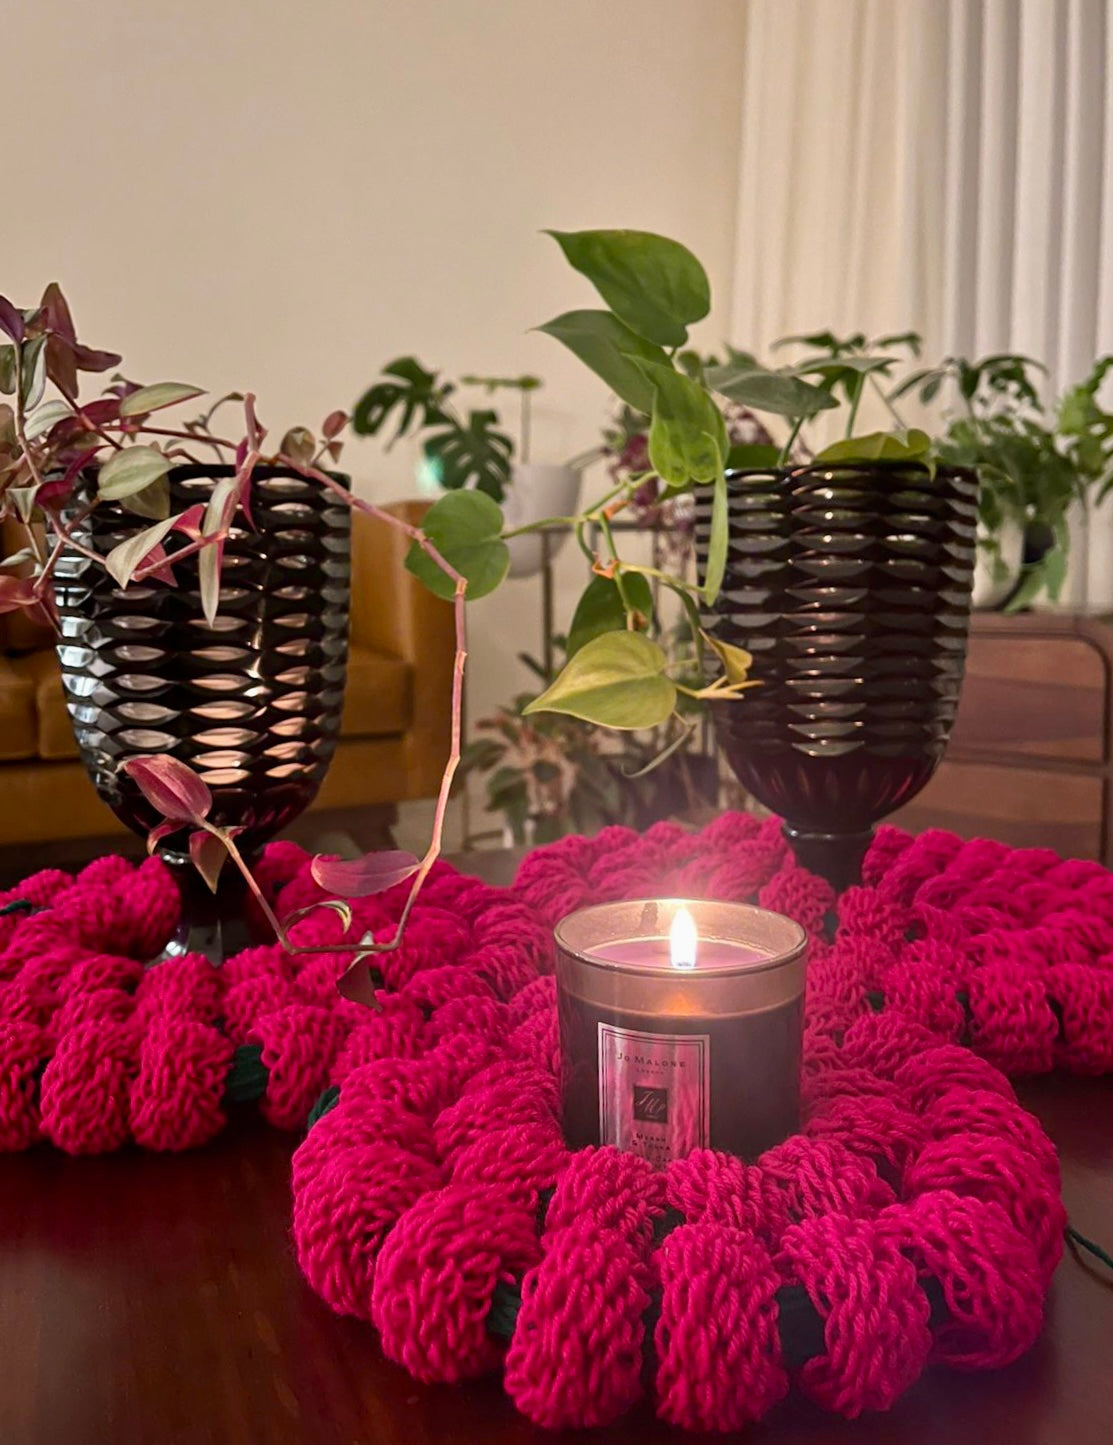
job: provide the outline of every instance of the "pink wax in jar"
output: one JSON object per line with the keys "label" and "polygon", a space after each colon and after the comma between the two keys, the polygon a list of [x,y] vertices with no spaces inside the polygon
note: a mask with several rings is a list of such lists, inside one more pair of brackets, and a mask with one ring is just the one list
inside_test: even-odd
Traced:
{"label": "pink wax in jar", "polygon": [[793,921],[751,906],[699,900],[640,900],[585,908],[565,918],[556,928],[564,1132],[571,1148],[608,1143],[640,1154],[661,1166],[699,1146],[753,1158],[798,1128],[805,934]]}

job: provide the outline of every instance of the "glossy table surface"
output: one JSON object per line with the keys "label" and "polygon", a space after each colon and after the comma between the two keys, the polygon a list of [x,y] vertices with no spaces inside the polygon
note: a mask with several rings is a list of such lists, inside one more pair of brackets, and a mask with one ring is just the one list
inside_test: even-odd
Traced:
{"label": "glossy table surface", "polygon": [[[75,1161],[46,1148],[0,1159],[0,1445],[403,1445],[474,1441],[492,1445],[552,1439],[517,1415],[493,1380],[457,1389],[421,1387],[382,1357],[370,1325],[334,1316],[302,1281],[289,1241],[289,1160],[295,1141],[267,1129],[246,1111],[213,1145],[189,1155],[159,1156],[132,1152]],[[858,1441],[862,1445],[1106,1445],[1113,1440],[1113,1277],[1099,1267],[1092,1273],[1067,1253],[1054,1280],[1045,1334],[1029,1355],[1006,1371],[971,1376],[934,1368],[887,1414],[846,1422],[794,1398],[779,1407],[750,1438],[772,1445]],[[1108,1246],[1113,1242],[1113,1081],[1049,1077],[1023,1085],[1022,1100],[1039,1115],[1061,1150],[1066,1205],[1076,1229]],[[620,1444],[677,1437],[644,1412],[593,1438]],[[476,860],[474,870],[498,877],[499,860]]]}

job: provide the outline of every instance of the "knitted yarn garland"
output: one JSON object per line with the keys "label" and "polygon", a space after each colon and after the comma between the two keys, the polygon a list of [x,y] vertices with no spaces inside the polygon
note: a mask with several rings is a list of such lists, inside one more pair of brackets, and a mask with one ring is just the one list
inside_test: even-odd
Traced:
{"label": "knitted yarn garland", "polygon": [[[247,949],[217,969],[195,954],[147,968],[138,960],[157,954],[175,929],[179,904],[174,881],[156,858],[135,867],[120,858],[101,858],[74,877],[57,870],[42,871],[0,896],[0,1151],[22,1150],[44,1140],[74,1155],[104,1153],[131,1143],[156,1150],[184,1150],[206,1144],[226,1125],[228,1108],[252,1103],[275,1128],[300,1131],[317,1097],[333,1077],[340,1082],[360,1061],[413,1053],[427,1029],[459,1032],[461,999],[482,1011],[510,989],[537,976],[534,961],[549,945],[548,932],[533,914],[500,891],[439,864],[432,873],[401,949],[389,955],[400,982],[378,1014],[338,997],[336,983],[352,955],[326,951],[344,936],[344,923],[327,909],[294,923],[290,934],[301,945],[321,944],[321,951],[291,956],[274,942]],[[287,915],[326,896],[311,879],[305,851],[281,842],[266,849],[257,875],[264,890]],[[402,899],[357,901],[352,936],[395,924]],[[506,929],[520,937],[524,953],[507,962]],[[443,937],[440,949],[429,948],[432,934]]]}
{"label": "knitted yarn garland", "polygon": [[653,828],[644,841],[620,829],[539,849],[523,863],[514,891],[550,923],[570,909],[607,897],[728,891],[789,912],[812,931],[818,979],[808,991],[803,1131],[751,1163],[703,1149],[659,1171],[610,1147],[567,1153],[557,1123],[555,987],[542,976],[512,996],[502,1014],[475,1011],[474,1026],[492,1050],[456,1092],[440,1086],[455,1069],[444,1030],[430,1027],[425,1048],[358,1066],[329,1096],[294,1161],[294,1242],[305,1277],[334,1309],[371,1321],[386,1353],[422,1381],[457,1382],[502,1368],[505,1390],[532,1422],[551,1428],[605,1426],[648,1394],[660,1419],[691,1430],[734,1430],[762,1417],[793,1387],[847,1417],[890,1407],[931,1360],[979,1370],[1012,1362],[1035,1342],[1065,1227],[1055,1150],[998,1069],[951,1041],[970,1031],[957,974],[953,1017],[932,994],[930,1011],[912,989],[877,1000],[901,954],[921,938],[890,894],[858,889],[830,944],[818,933],[836,903],[826,886],[787,862],[775,827],[733,815],[699,835]]}
{"label": "knitted yarn garland", "polygon": [[[1035,1340],[1064,1228],[1055,1149],[999,1071],[1113,1068],[1113,877],[1097,866],[932,832],[917,839],[883,828],[866,860],[865,884],[840,898],[787,858],[777,824],[733,813],[696,835],[670,825],[564,841],[529,855],[509,893],[437,865],[401,949],[382,958],[381,1013],[339,999],[334,986],[351,955],[328,950],[345,936],[337,914],[317,911],[293,925],[303,956],[263,943],[215,969],[196,957],[143,970],[175,924],[174,888],[159,864],[102,859],[78,876],[44,872],[0,897],[0,1149],[23,1149],[43,1138],[76,1154],[120,1147],[190,1148],[213,1137],[235,1101],[252,1099],[277,1128],[312,1127],[293,1157],[294,1242],[305,1277],[334,1309],[372,1321],[388,1354],[421,1380],[457,1381],[502,1368],[507,1393],[533,1422],[556,1427],[608,1424],[648,1393],[660,1417],[687,1429],[732,1430],[761,1417],[793,1386],[845,1416],[888,1407],[931,1360],[984,1369],[1015,1360]],[[559,1129],[551,922],[588,901],[664,893],[756,900],[798,919],[812,936],[806,1016],[803,1131],[751,1163],[701,1150],[659,1172],[611,1148],[568,1153]],[[266,850],[259,879],[284,915],[323,899],[300,851],[282,843]],[[394,925],[403,895],[357,901],[351,936]]]}

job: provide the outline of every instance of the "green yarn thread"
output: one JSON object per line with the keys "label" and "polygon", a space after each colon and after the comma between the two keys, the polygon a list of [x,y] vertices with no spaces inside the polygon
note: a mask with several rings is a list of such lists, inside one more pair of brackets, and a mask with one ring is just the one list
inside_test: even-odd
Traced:
{"label": "green yarn thread", "polygon": [[256,1101],[264,1095],[269,1076],[269,1070],[262,1060],[262,1046],[257,1044],[239,1045],[235,1051],[232,1064],[226,1080],[223,1102],[225,1106]]}
{"label": "green yarn thread", "polygon": [[329,1113],[338,1105],[340,1097],[340,1090],[338,1086],[332,1085],[324,1089],[314,1104],[308,1116],[306,1128],[311,1129],[320,1119]]}

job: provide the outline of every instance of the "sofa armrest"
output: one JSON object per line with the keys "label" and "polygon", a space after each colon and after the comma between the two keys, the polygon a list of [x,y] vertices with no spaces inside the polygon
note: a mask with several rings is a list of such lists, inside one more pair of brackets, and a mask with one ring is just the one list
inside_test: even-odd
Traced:
{"label": "sofa armrest", "polygon": [[[53,628],[38,609],[33,613],[19,609],[6,614],[0,614],[0,654],[8,651],[24,652],[53,647],[55,640]],[[0,559],[16,554],[28,544],[27,528],[13,518],[5,518],[0,524]],[[0,570],[0,575],[30,576],[33,570],[30,562]],[[36,527],[40,540],[46,541],[45,532],[41,527]]]}
{"label": "sofa armrest", "polygon": [[[455,646],[452,604],[437,598],[403,567],[410,540],[402,531],[353,511],[351,635],[353,643],[404,659],[412,666],[413,686],[412,726],[406,737],[410,796],[426,796],[435,793],[449,751],[451,722],[451,685]],[[413,525],[419,525],[430,504],[416,500],[391,504],[383,509]]]}

